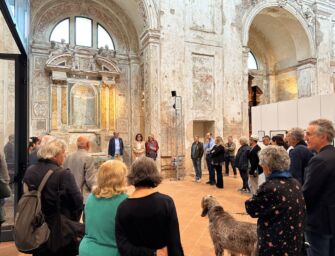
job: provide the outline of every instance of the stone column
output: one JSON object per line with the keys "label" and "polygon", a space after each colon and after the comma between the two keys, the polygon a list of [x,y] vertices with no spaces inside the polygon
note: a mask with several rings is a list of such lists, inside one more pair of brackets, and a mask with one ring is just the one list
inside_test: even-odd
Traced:
{"label": "stone column", "polygon": [[108,87],[102,82],[100,89],[100,99],[101,97],[100,103],[101,101],[100,108],[100,113],[101,111],[100,118],[100,126],[102,130],[107,130],[108,124],[107,122],[108,110],[107,106],[108,102]]}
{"label": "stone column", "polygon": [[58,121],[57,114],[57,95],[57,84],[53,83],[51,86],[51,130],[57,130],[58,126],[57,119]]}
{"label": "stone column", "polygon": [[334,12],[334,9],[330,6],[325,4],[321,1],[315,1],[313,9],[316,14],[315,18],[316,18],[315,38],[317,47],[316,52],[317,59],[316,68],[316,76],[317,84],[316,88],[311,91],[311,96],[316,95],[323,95],[333,93],[334,89],[330,82],[331,75],[330,54],[332,46],[331,31],[331,16]]}
{"label": "stone column", "polygon": [[315,63],[316,65],[316,59],[313,58],[302,61],[299,62],[299,66],[297,68],[297,80],[298,94],[298,98],[306,97],[310,97],[310,96],[315,94],[317,90],[316,89],[315,78],[316,68]]}
{"label": "stone column", "polygon": [[68,88],[67,84],[65,85],[61,85],[61,122],[62,126],[67,126],[68,124]]}
{"label": "stone column", "polygon": [[[160,145],[161,142],[160,125],[161,125],[160,104],[161,104],[160,99],[161,94],[160,83],[160,34],[158,30],[153,30],[149,29],[142,35],[141,40],[143,55],[144,77],[144,97],[145,101],[144,105],[145,133],[146,138],[149,134],[153,134]],[[158,167],[160,167],[160,151],[157,159],[157,163]]]}
{"label": "stone column", "polygon": [[130,116],[131,125],[129,138],[130,148],[132,148],[132,144],[137,133],[141,133],[141,96],[142,92],[141,90],[141,86],[140,63],[139,59],[137,56],[133,56],[130,60],[130,96],[131,114],[130,112],[131,118]]}

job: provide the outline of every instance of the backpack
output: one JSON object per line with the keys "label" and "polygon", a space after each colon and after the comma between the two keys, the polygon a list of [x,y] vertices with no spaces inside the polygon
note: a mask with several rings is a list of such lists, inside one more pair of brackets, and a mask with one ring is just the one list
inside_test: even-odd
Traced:
{"label": "backpack", "polygon": [[47,242],[50,234],[50,231],[48,226],[44,219],[44,215],[41,208],[41,193],[45,185],[49,178],[53,174],[53,170],[49,170],[45,175],[42,180],[37,190],[32,190],[25,193],[24,194],[19,201],[17,211],[15,218],[14,231],[14,236],[15,244],[17,248],[20,252],[27,253],[32,253],[36,249],[46,242]]}

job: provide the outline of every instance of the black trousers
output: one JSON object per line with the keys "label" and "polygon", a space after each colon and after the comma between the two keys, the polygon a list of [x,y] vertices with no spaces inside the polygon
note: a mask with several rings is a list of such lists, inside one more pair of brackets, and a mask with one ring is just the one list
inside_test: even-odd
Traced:
{"label": "black trousers", "polygon": [[241,178],[242,178],[243,186],[242,188],[244,189],[248,189],[249,191],[248,180],[248,171],[246,170],[239,170]]}
{"label": "black trousers", "polygon": [[223,188],[224,186],[222,172],[222,165],[220,164],[216,165],[213,165],[214,168],[217,175],[216,184],[217,187],[219,188]]}

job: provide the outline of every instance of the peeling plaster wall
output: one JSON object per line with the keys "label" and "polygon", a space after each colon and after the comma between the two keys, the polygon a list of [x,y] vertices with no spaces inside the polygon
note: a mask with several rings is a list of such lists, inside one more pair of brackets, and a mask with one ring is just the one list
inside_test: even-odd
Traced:
{"label": "peeling plaster wall", "polygon": [[[31,76],[32,100],[31,133],[48,130],[48,112],[39,111],[39,116],[35,116],[34,109],[49,109],[49,78],[44,69],[48,54],[47,36],[56,20],[69,14],[92,13],[89,7],[91,2],[94,6],[106,5],[104,9],[94,8],[94,16],[104,22],[115,40],[120,61],[122,88],[118,88],[124,97],[122,102],[128,105],[129,110],[122,110],[124,117],[119,122],[124,131],[128,152],[135,134],[140,131],[146,136],[150,133],[154,133],[160,145],[158,166],[169,166],[178,146],[178,153],[185,157],[186,172],[192,172],[192,166],[189,158],[194,132],[213,128],[214,135],[226,136],[233,135],[236,141],[242,135],[248,135],[248,95],[247,84],[248,80],[247,57],[249,48],[253,51],[260,62],[260,69],[257,73],[254,81],[264,92],[262,103],[269,103],[299,97],[330,93],[334,91],[335,83],[335,53],[331,59],[329,52],[335,51],[335,25],[329,15],[335,10],[335,6],[329,3],[311,5],[310,1],[244,0],[225,1],[221,0],[126,0],[107,1],[103,0],[83,0],[65,1],[72,9],[66,8],[61,12],[51,15],[39,16],[40,13],[47,13],[48,7],[44,0],[32,0],[32,32]],[[297,52],[296,56],[279,60],[280,54],[285,47],[280,47],[281,51],[276,51],[261,31],[254,27],[246,27],[245,18],[272,7],[289,10],[292,15],[285,15],[288,26],[294,30],[297,26],[296,19],[304,25],[297,33],[297,38],[290,38],[290,53]],[[182,116],[177,120],[173,107],[174,101],[170,94],[174,89],[182,99]],[[311,45],[310,56],[305,54],[307,50],[297,53],[298,43],[303,37],[312,42],[305,42]],[[315,8],[316,12],[316,21],[313,15],[308,8]],[[45,26],[37,26],[38,20],[45,21]],[[313,60],[300,63],[307,56]],[[182,127],[181,131],[176,131],[176,123]],[[311,38],[303,34],[305,28]],[[249,34],[249,42],[243,40]],[[298,89],[294,89],[294,84],[298,84]],[[198,121],[196,128],[193,121]]]}

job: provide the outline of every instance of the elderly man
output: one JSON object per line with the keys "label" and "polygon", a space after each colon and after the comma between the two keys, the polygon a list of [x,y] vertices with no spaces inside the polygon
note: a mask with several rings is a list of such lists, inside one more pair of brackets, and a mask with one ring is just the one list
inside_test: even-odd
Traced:
{"label": "elderly man", "polygon": [[271,140],[270,136],[266,135],[262,138],[263,145],[265,146],[269,146],[271,141]]}
{"label": "elderly man", "polygon": [[195,135],[197,136],[194,136],[194,141],[191,148],[191,157],[194,169],[195,169],[195,182],[201,182],[202,175],[201,164],[201,159],[203,155],[204,152],[203,145],[204,144],[199,141],[199,136]]}
{"label": "elderly man", "polygon": [[250,190],[252,194],[256,194],[259,184],[258,175],[262,173],[263,173],[262,167],[259,164],[259,160],[258,153],[259,153],[261,149],[259,145],[257,144],[258,140],[258,136],[256,135],[251,135],[250,138],[249,142],[250,144],[251,150],[249,151],[248,158],[250,164],[249,173],[249,184]]}
{"label": "elderly man", "polygon": [[114,132],[112,137],[111,138],[109,142],[108,153],[108,155],[115,159],[120,160],[122,161],[123,151],[124,147],[122,138],[119,137],[119,132]]}
{"label": "elderly man", "polygon": [[209,181],[205,183],[211,185],[216,185],[215,175],[215,171],[213,166],[211,162],[211,155],[210,153],[215,144],[214,139],[212,133],[208,132],[206,135],[206,141],[204,145],[204,149],[206,156],[206,161],[209,174]]}
{"label": "elderly man", "polygon": [[307,143],[309,149],[318,152],[315,156],[311,158],[307,167],[305,177],[305,182],[303,186],[303,192],[307,209],[307,216],[306,239],[311,245],[307,252],[308,256],[334,256],[335,254],[335,148],[330,144],[333,142],[335,133],[333,125],[331,121],[324,119],[319,119],[309,123],[305,136]]}
{"label": "elderly man", "polygon": [[96,172],[94,164],[94,158],[87,153],[90,147],[90,143],[87,137],[83,136],[79,136],[77,140],[77,151],[69,155],[66,159],[64,163],[64,168],[69,168],[73,175],[75,179],[76,183],[82,194],[84,198],[84,202],[86,202],[86,199],[93,186],[96,182]]}
{"label": "elderly man", "polygon": [[235,158],[235,153],[236,145],[233,141],[233,137],[232,136],[228,136],[228,142],[224,145],[225,151],[225,176],[229,176],[229,164],[231,164],[233,171],[235,179],[237,176],[236,168],[234,164]]}
{"label": "elderly man", "polygon": [[286,137],[289,145],[290,146],[294,147],[293,148],[289,153],[290,158],[291,162],[289,170],[294,178],[295,178],[302,184],[304,183],[305,169],[307,166],[309,161],[313,156],[312,152],[308,149],[306,144],[304,140],[304,132],[302,129],[298,128],[292,128],[288,133]]}

